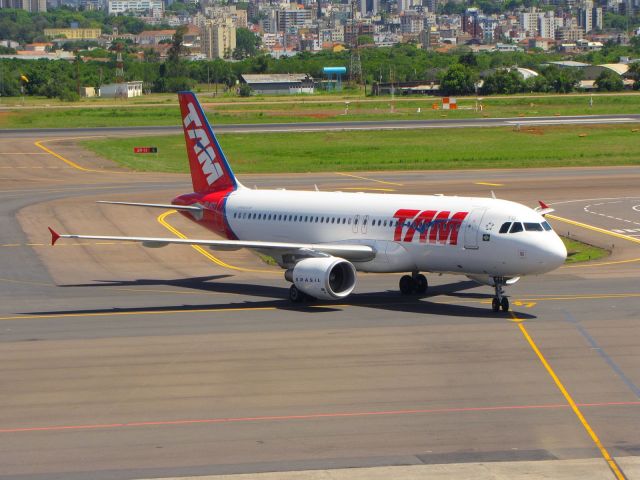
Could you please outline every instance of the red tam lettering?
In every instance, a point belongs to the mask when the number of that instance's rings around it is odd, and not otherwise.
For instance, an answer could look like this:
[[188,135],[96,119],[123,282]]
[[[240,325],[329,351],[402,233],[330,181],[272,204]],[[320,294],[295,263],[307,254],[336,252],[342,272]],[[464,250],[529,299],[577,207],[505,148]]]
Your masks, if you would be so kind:
[[397,219],[396,226],[394,234],[394,241],[401,241],[404,224],[407,219],[411,219],[419,213],[419,210],[403,209],[399,209],[393,216],[393,218]]
[[428,225],[431,220],[436,213],[436,211],[432,210],[422,212],[414,219],[405,236],[404,241],[407,242],[411,242],[413,239],[415,233],[418,229],[420,232],[420,237],[421,241],[424,241],[422,237],[426,238],[426,232],[428,229]]
[[468,212],[458,212],[453,215],[450,221],[452,226],[452,230],[450,234],[449,245],[457,245],[457,242],[460,229],[462,223],[468,214]]

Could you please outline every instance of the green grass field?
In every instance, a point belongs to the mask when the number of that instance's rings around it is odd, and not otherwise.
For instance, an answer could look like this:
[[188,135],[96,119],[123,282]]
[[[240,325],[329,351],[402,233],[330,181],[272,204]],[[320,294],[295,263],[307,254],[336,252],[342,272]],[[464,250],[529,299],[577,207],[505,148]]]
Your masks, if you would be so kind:
[[567,249],[568,255],[565,264],[570,264],[595,260],[608,256],[610,252],[604,249],[565,237],[561,237]]
[[[476,111],[476,98],[458,99],[459,110],[454,111],[432,110],[432,104],[441,102],[439,98],[429,97],[396,97],[395,101],[389,97],[355,98],[349,99],[348,111],[343,97],[298,96],[294,97],[252,97],[248,99],[222,99],[201,95],[207,115],[214,124],[247,123],[275,123],[337,121],[441,119],[461,119],[465,118],[572,115],[595,114],[628,114],[640,112],[640,95],[628,93],[615,95],[593,95],[593,107],[588,96],[569,95],[492,97],[482,99],[483,111]],[[119,102],[118,106],[113,106],[114,101],[89,99],[75,104],[51,103],[47,108],[34,101],[24,107],[12,107],[0,112],[0,128],[42,128],[63,127],[67,128],[88,127],[171,125],[180,125],[180,116],[176,95],[153,95]]]
[[[640,130],[634,125],[615,125],[611,126],[562,126],[526,128],[519,131],[506,128],[451,129],[306,133],[228,134],[219,135],[220,142],[236,173],[263,173],[331,171],[398,170],[460,169],[581,166],[624,165],[636,165],[640,163]],[[183,135],[174,136],[88,140],[80,142],[85,147],[132,170],[170,172],[187,172],[187,161]],[[158,154],[133,154],[133,146],[158,146]]]

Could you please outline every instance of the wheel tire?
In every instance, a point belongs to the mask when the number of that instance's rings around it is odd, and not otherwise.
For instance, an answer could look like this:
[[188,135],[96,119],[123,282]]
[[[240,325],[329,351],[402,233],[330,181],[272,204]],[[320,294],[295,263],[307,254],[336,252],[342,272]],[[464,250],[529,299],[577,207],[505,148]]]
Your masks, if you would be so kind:
[[504,312],[510,311],[509,310],[509,301],[507,297],[503,297],[501,301],[501,307]]
[[428,286],[428,282],[426,276],[422,274],[420,274],[415,277],[414,282],[415,280],[415,290],[417,294],[424,294],[427,292]]
[[405,295],[409,295],[413,293],[415,288],[415,283],[410,275],[405,275],[401,277],[399,283],[399,287],[401,294]]
[[494,297],[492,301],[492,309],[494,312],[498,312],[500,309],[500,303],[498,299]]
[[289,290],[289,300],[293,303],[300,303],[303,301],[304,295],[295,285],[291,285],[290,289]]

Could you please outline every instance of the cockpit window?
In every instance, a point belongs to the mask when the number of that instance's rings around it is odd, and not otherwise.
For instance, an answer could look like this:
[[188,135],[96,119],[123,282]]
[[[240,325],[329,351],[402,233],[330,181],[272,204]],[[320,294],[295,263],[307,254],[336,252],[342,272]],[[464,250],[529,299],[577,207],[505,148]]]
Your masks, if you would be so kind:
[[552,228],[548,222],[545,221],[541,224],[545,231],[551,231],[552,229]]
[[523,227],[521,223],[519,222],[514,222],[511,227],[509,233],[515,233],[523,231]]
[[503,234],[508,232],[510,225],[511,227],[511,222],[506,222],[504,223],[503,223],[499,231],[499,233]]
[[525,230],[528,231],[543,231],[543,228],[541,224],[537,223],[531,223],[525,222],[524,225]]

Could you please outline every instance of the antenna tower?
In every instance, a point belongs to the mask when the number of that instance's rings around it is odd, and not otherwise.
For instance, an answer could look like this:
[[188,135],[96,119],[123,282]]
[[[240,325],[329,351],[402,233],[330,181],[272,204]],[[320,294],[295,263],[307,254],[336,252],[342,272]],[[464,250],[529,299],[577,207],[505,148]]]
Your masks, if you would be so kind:
[[122,47],[123,49],[122,43],[118,43],[116,47],[117,54],[116,61],[116,69],[115,71],[116,83],[124,83],[124,65],[122,57]]
[[355,17],[356,7],[356,0],[352,0],[351,5],[352,28],[353,42],[350,59],[350,82],[356,84],[362,83],[362,68],[359,48],[358,39],[358,30]]

